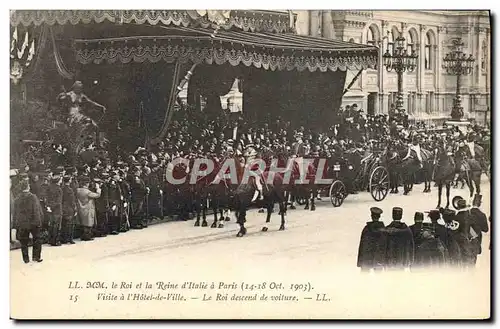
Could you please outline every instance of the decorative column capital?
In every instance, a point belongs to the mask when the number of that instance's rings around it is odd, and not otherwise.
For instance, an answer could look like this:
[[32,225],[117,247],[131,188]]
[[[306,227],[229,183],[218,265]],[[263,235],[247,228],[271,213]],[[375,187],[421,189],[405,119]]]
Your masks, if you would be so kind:
[[426,25],[422,25],[421,23],[420,28],[420,32],[425,32],[427,30],[427,26]]

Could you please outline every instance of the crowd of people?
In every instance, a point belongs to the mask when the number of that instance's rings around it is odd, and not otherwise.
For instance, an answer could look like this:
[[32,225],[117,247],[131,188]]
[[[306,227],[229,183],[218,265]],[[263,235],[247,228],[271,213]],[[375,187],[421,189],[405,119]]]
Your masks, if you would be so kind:
[[424,268],[473,268],[476,264],[478,256],[482,253],[482,234],[489,231],[487,216],[480,210],[482,198],[477,194],[470,209],[465,200],[459,196],[455,197],[454,204],[457,211],[450,209],[433,209],[427,212],[428,221],[426,220],[423,212],[416,212],[414,216],[414,224],[410,226],[403,222],[403,209],[399,207],[392,208],[392,222],[387,226],[381,221],[382,209],[375,207],[371,207],[371,221],[367,223],[362,232],[359,247],[357,265],[363,272],[389,270],[399,270]]
[[246,120],[245,116],[227,112],[216,115],[196,111],[184,106],[176,111],[164,141],[147,149],[138,145],[134,152],[112,152],[100,147],[90,138],[81,151],[86,160],[76,164],[68,162],[64,155],[65,145],[51,145],[51,156],[24,163],[11,177],[11,206],[13,210],[12,227],[17,229],[24,256],[28,241],[23,216],[24,202],[33,203],[32,208],[41,208],[41,215],[34,225],[40,227],[40,231],[31,231],[35,243],[48,242],[55,247],[65,243],[74,243],[75,234],[85,240],[125,232],[131,228],[140,229],[147,227],[152,220],[169,216],[182,220],[193,218],[193,199],[182,197],[166,183],[166,173],[172,160],[181,157],[193,160],[198,157],[219,158],[242,153],[245,147],[251,145],[266,159],[281,153],[289,156],[310,157],[330,157],[334,154],[340,157],[351,150],[368,153],[389,143],[409,143],[415,135],[420,135],[422,144],[430,148],[439,139],[445,138],[457,145],[466,140],[467,135],[479,141],[489,137],[489,131],[476,125],[470,126],[467,134],[443,126],[438,132],[422,124],[413,125],[389,118],[385,115],[367,115],[354,104],[339,111],[339,120],[326,131],[319,131],[314,127],[295,125],[284,118],[268,116],[256,122]]

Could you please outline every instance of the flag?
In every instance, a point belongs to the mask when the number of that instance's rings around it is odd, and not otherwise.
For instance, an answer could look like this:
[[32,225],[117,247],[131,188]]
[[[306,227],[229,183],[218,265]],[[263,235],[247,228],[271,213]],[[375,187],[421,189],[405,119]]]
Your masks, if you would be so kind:
[[18,36],[17,27],[16,27],[13,33],[11,44],[11,53],[13,52],[17,45],[18,40]]
[[27,58],[26,66],[29,66],[32,60],[35,53],[35,40],[33,40],[31,44],[31,46],[29,50],[29,54]]
[[21,59],[23,57],[25,50],[29,43],[28,31],[27,33],[26,31],[25,35],[25,39],[22,45],[21,50],[18,49],[18,58]]

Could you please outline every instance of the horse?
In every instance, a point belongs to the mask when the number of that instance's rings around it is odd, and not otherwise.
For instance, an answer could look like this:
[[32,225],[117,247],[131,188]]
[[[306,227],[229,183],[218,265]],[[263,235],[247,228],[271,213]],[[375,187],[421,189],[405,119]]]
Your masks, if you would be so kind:
[[318,167],[319,162],[319,158],[313,158],[315,159],[310,159],[306,162],[307,166],[304,170],[305,180],[304,184],[296,184],[295,185],[296,181],[300,181],[300,173],[299,164],[293,160],[291,171],[291,180],[290,189],[294,192],[294,196],[297,197],[302,198],[305,202],[304,210],[308,210],[315,211],[316,209],[315,200],[318,194],[319,186],[315,183],[316,178],[316,174]]
[[[267,214],[266,223],[269,223],[275,202],[279,203],[279,213],[281,216],[281,224],[279,230],[285,230],[286,203],[285,192],[285,188],[283,182],[283,176],[278,173],[272,173],[266,171],[257,177],[263,181],[262,186],[263,199],[262,202],[267,210]],[[234,192],[234,201],[233,206],[237,213],[237,222],[240,227],[237,237],[243,237],[247,232],[245,225],[247,211],[251,204],[252,199],[257,188],[255,182],[252,178],[248,181],[242,181],[241,178],[245,167],[239,166],[239,183]],[[258,155],[254,148],[247,146],[243,154],[244,159],[247,166],[252,161],[257,158]],[[269,182],[269,174],[275,174],[271,182]],[[266,225],[262,229],[263,232],[269,231]]]
[[[230,178],[226,176],[226,173],[219,173],[222,167],[226,161],[235,161],[237,160],[233,157],[228,156],[220,161],[214,161],[214,169],[213,173],[207,180],[208,184],[205,185],[205,191],[204,195],[207,202],[203,202],[203,217],[205,222],[207,205],[209,202],[214,216],[214,221],[211,226],[211,228],[224,228],[224,221],[230,221],[229,212],[232,200],[232,193],[235,188]],[[218,177],[218,174],[222,174],[222,177]],[[220,214],[220,220],[219,222],[218,214]]]
[[459,172],[463,172],[465,175],[465,180],[470,192],[469,194],[471,201],[475,191],[476,195],[481,193],[480,184],[481,179],[481,175],[483,171],[483,166],[480,160],[483,150],[480,146],[476,145],[476,154],[477,158],[471,158],[467,157],[463,150],[458,149],[455,153],[455,160],[456,168]]
[[408,147],[398,148],[388,146],[385,158],[391,176],[390,179],[392,188],[391,193],[398,193],[398,182],[400,177],[403,184],[404,191],[404,195],[408,195],[412,188],[415,179],[415,175],[418,171],[422,171],[424,182],[424,193],[429,193],[431,186],[431,178],[433,169],[432,152],[423,148],[420,148],[422,160],[421,165],[418,161],[416,151],[410,149],[410,156],[405,159],[409,149]]
[[450,192],[451,184],[453,181],[455,173],[455,162],[449,149],[440,146],[434,150],[434,161],[433,159],[434,168],[432,176],[432,180],[437,184],[438,188],[438,204],[436,208],[440,208],[441,205],[442,191],[443,186],[446,186],[446,194],[447,202],[445,208],[449,208],[450,200]]

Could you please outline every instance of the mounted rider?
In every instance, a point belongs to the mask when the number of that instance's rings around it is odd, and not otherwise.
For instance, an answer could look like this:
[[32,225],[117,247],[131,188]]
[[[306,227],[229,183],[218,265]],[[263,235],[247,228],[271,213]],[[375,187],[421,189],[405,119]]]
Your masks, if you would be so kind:
[[254,202],[258,199],[263,201],[263,196],[262,173],[259,169],[259,165],[256,163],[252,163],[252,160],[260,158],[257,152],[253,146],[253,144],[247,144],[245,148],[244,157],[245,161],[244,166],[246,171],[257,173],[257,177],[254,177],[255,179],[256,190],[252,199],[252,202]]
[[304,175],[303,161],[306,154],[306,146],[304,142],[303,141],[303,133],[300,131],[295,134],[295,139],[297,140],[293,143],[292,148],[292,156],[297,164],[298,166],[299,171],[301,180]]
[[408,144],[408,151],[407,155],[401,160],[403,161],[407,160],[412,155],[412,151],[416,156],[416,161],[417,159],[420,167],[421,168],[423,168],[423,164],[421,152],[420,141],[420,136],[418,135],[414,135],[416,136],[413,136],[412,144]]

